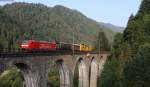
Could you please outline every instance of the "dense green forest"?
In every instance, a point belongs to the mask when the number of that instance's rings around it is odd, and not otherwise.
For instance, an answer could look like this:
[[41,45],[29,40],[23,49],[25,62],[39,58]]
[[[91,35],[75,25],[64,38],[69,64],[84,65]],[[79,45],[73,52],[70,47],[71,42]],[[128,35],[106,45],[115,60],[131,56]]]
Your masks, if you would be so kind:
[[75,42],[76,43],[87,43],[93,45],[95,45],[96,40],[98,36],[98,32],[102,32],[106,33],[104,34],[108,40],[109,44],[111,44],[113,40],[113,36],[116,34],[113,31],[108,28],[89,18],[85,16],[81,13],[75,10],[67,8],[63,6],[57,5],[53,7],[48,7],[41,4],[18,3],[17,3],[12,3],[14,4],[8,4],[1,7],[0,10],[0,49],[5,49],[3,48],[12,49],[16,49],[18,44],[22,42],[24,40],[32,39],[37,40],[47,40],[45,41],[54,40],[66,42],[72,42],[74,36]]
[[16,23],[18,22],[14,20],[0,9],[0,48],[2,51],[3,48],[12,49],[10,48],[15,48],[16,46],[16,44],[18,37],[21,33],[19,29],[20,29],[20,27],[18,23]]
[[120,33],[116,34],[112,48],[110,57],[107,61],[104,67],[104,71],[103,71],[99,86],[100,87],[150,87],[150,27],[150,0],[142,0],[142,3],[137,14],[135,15],[131,15],[129,19],[128,24],[126,28],[123,33],[123,34]]

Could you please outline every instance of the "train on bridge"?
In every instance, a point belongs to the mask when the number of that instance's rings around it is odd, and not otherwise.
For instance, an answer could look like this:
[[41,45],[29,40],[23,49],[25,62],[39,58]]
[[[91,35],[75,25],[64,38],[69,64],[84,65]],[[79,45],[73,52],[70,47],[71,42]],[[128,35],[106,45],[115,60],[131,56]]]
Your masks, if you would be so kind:
[[30,40],[26,40],[25,42],[24,40],[20,46],[22,50],[27,51],[51,51],[62,50],[66,50],[70,51],[68,50],[72,51],[70,50],[74,51],[72,50],[77,51],[84,51],[85,52],[94,50],[92,49],[94,48],[90,45],[84,44],[76,44],[72,43],[58,42],[54,41],[56,40],[50,41],[42,41]]

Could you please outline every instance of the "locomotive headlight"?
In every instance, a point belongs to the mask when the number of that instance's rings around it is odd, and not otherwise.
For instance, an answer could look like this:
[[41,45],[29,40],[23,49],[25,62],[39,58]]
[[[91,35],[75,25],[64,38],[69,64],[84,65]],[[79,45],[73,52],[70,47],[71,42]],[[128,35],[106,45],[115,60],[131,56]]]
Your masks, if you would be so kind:
[[30,45],[26,44],[22,44],[21,47],[24,48],[28,47]]

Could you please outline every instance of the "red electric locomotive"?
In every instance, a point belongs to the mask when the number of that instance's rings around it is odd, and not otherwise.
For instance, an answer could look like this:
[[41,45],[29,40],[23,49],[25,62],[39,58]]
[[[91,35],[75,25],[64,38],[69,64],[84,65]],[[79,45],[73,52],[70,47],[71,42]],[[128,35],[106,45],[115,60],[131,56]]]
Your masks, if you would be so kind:
[[47,41],[38,41],[32,40],[28,40],[26,41],[25,41],[21,44],[21,48],[24,50],[31,51],[52,51],[56,50],[57,46],[56,42],[54,41],[49,42]]
[[24,41],[21,45],[22,46],[20,46],[22,50],[24,50],[28,52],[39,51],[50,51],[63,50],[67,50],[82,51],[91,51],[92,49],[92,47],[88,45],[82,44],[76,44],[61,42],[57,42],[56,44],[56,41],[42,41],[30,40],[26,40],[28,41]]

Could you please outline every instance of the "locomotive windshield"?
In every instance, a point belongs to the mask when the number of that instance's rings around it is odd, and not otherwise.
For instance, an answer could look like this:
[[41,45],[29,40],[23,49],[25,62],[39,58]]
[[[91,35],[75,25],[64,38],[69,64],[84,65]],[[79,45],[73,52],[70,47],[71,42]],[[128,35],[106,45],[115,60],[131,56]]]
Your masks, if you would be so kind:
[[24,44],[28,43],[28,40],[25,40],[21,43]]

